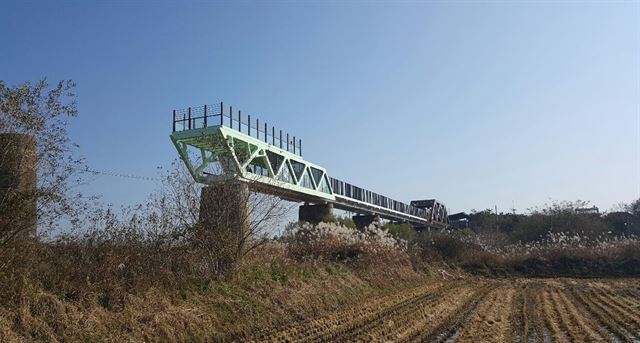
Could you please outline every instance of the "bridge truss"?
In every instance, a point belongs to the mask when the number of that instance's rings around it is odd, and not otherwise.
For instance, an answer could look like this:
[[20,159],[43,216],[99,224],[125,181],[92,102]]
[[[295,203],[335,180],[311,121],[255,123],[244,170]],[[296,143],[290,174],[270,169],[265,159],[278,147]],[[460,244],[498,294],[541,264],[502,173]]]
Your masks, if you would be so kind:
[[225,109],[224,103],[173,111],[173,131],[170,137],[186,167],[197,182],[205,184],[212,184],[233,179],[249,183],[255,190],[276,195],[287,200],[319,204],[331,204],[336,208],[362,214],[373,214],[390,220],[406,222],[418,227],[435,228],[444,228],[447,224],[446,207],[434,200],[428,202],[428,206],[413,206],[331,177],[323,167],[305,160],[302,156],[302,141],[267,124],[243,115],[240,110],[234,114],[232,107]]

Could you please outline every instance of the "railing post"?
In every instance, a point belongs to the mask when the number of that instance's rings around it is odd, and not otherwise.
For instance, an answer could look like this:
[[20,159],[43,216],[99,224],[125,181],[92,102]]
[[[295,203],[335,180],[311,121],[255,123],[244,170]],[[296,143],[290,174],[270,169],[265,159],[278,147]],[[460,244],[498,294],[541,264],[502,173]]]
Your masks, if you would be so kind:
[[238,127],[238,131],[241,132],[241,112],[239,109],[238,114],[238,123],[239,121]]
[[251,136],[251,117],[249,113],[248,118],[248,136]]
[[299,155],[302,156],[302,148],[301,139],[299,139],[299,145],[298,147],[299,151]]
[[267,139],[268,133],[267,135],[268,130],[268,126],[266,122],[265,121],[264,128],[264,139],[265,143],[267,143]]
[[220,102],[220,126],[224,126],[224,122],[223,117],[224,119],[223,110],[223,102]]
[[172,126],[173,128],[173,132],[177,131],[176,130],[176,112],[177,111],[173,110],[173,122]]
[[204,128],[208,127],[207,126],[207,106],[205,103],[204,108]]
[[294,135],[293,138],[293,153],[296,154],[297,154],[296,145],[296,139]]
[[272,145],[275,145],[275,127],[272,126]]
[[286,147],[287,151],[289,151],[289,134],[288,132],[286,136],[287,140]]
[[260,139],[259,134],[259,128],[260,128],[259,124],[259,120],[260,119],[256,118],[256,138],[259,140]]
[[283,148],[282,137],[282,130],[279,130],[279,134],[280,148],[281,149]]
[[188,107],[188,129],[191,129],[191,107]]
[[230,126],[229,126],[232,130],[233,128],[233,111],[232,106],[230,106],[230,110],[229,114],[230,120]]

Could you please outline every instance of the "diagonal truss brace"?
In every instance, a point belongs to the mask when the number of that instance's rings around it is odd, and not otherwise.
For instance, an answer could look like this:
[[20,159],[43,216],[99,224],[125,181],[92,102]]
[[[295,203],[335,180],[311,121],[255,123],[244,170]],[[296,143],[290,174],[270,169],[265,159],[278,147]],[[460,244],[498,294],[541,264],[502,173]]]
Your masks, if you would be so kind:
[[[237,131],[223,126],[210,127],[174,132],[171,136],[172,141],[188,170],[198,183],[211,184],[231,179],[236,179],[254,184],[278,193],[286,193],[289,198],[305,201],[335,201],[329,177],[324,168],[304,160],[300,156]],[[214,173],[209,169],[214,165],[218,168]]]

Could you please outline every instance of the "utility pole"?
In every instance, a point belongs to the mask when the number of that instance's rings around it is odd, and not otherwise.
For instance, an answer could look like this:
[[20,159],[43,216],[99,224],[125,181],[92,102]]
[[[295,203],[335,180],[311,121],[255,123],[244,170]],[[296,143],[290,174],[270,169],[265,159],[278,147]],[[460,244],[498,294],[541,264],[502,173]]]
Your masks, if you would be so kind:
[[499,230],[498,225],[498,216],[497,205],[494,205],[495,211],[495,226],[496,234]]

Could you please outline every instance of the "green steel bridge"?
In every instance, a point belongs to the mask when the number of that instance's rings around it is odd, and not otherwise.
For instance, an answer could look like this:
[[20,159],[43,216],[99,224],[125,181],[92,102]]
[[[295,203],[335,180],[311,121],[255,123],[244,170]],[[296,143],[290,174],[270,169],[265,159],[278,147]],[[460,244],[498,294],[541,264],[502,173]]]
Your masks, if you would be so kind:
[[283,132],[249,115],[243,116],[241,111],[234,112],[233,106],[227,108],[221,103],[173,111],[173,131],[170,137],[186,167],[197,182],[210,185],[235,179],[249,184],[253,190],[276,195],[284,199],[309,204],[329,204],[336,208],[371,217],[379,217],[394,221],[410,223],[418,228],[447,228],[447,208],[435,199],[413,201],[407,204],[340,180],[330,176],[325,168],[302,158],[302,140]]

